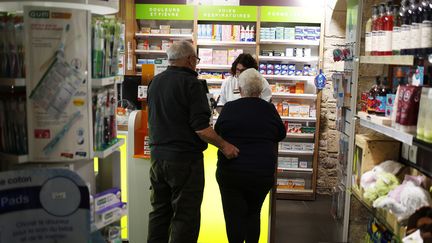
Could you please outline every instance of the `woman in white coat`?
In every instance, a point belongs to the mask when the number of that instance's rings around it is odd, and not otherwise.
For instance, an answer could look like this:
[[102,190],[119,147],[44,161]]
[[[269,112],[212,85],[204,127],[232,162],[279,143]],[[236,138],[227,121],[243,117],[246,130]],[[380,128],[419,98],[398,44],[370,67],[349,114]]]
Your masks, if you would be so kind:
[[[240,98],[240,94],[238,82],[238,76],[245,70],[249,68],[253,68],[258,70],[258,66],[257,62],[253,56],[247,53],[242,53],[244,54],[240,54],[232,64],[231,71],[232,76],[225,80],[222,84],[220,97],[217,104],[217,109],[219,113],[222,108],[227,102],[239,99]],[[268,81],[263,78],[262,80],[263,84],[263,89],[261,93],[260,98],[269,102],[271,98],[271,90]]]

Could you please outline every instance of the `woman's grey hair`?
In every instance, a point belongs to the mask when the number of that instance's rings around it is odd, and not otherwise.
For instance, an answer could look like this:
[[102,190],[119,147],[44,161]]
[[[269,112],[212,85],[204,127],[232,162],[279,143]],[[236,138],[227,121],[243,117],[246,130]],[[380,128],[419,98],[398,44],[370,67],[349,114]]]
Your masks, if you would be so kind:
[[244,97],[259,97],[263,89],[263,83],[262,79],[263,79],[262,75],[255,69],[253,68],[249,68],[241,73],[239,76],[238,80],[239,82],[239,86]]
[[171,46],[167,51],[168,60],[169,62],[173,62],[192,56],[196,55],[196,53],[195,49],[192,44],[188,41],[177,41],[179,42],[174,42]]

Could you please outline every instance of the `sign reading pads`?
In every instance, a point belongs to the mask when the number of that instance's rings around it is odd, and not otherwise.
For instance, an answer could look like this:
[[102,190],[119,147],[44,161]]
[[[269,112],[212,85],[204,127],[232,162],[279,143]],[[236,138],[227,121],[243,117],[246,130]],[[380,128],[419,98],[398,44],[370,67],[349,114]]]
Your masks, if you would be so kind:
[[0,242],[9,243],[45,243],[49,242],[68,243],[89,242],[90,227],[89,200],[89,191],[83,180],[75,173],[66,169],[38,169],[34,170],[11,171],[0,173]]

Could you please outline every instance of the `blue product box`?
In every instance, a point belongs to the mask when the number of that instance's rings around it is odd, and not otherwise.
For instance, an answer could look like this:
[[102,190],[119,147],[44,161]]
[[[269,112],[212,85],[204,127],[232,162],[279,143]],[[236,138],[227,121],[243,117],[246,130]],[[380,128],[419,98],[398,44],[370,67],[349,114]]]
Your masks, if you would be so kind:
[[288,65],[284,64],[282,64],[281,67],[282,70],[288,70]]
[[393,112],[393,106],[386,106],[385,112],[385,116],[387,117],[391,117],[391,116]]
[[266,69],[267,68],[267,64],[262,63],[259,65],[259,69]]
[[288,70],[293,70],[294,72],[296,68],[295,64],[288,64]]
[[281,73],[281,75],[288,75],[288,70],[282,70]]
[[303,72],[302,70],[296,70],[295,72],[295,76],[302,76]]
[[267,69],[267,75],[273,75],[274,74],[274,70],[270,69]]
[[316,37],[314,36],[307,35],[309,36],[305,36],[304,35],[303,40],[315,41],[316,39]]
[[295,70],[289,70],[288,73],[289,76],[293,76],[295,74]]
[[395,94],[387,94],[386,99],[386,106],[390,106],[393,107],[396,96]]
[[259,69],[260,74],[265,75],[266,73],[266,69]]
[[267,70],[273,70],[274,69],[274,65],[272,64],[267,64]]
[[281,70],[280,69],[278,70],[274,70],[274,75],[280,75],[281,74]]
[[274,67],[275,70],[280,70],[278,71],[282,70],[282,69],[280,64],[275,64]]
[[297,35],[296,33],[295,38],[295,40],[303,40],[304,38],[304,36],[302,35]]

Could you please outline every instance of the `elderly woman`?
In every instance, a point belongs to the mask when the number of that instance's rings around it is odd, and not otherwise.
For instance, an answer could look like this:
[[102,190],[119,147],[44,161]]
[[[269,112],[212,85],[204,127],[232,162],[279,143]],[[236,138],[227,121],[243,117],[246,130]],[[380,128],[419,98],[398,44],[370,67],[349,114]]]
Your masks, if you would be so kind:
[[244,242],[251,243],[258,243],[260,232],[260,212],[264,199],[274,184],[275,165],[277,161],[277,145],[286,135],[286,130],[281,119],[273,105],[259,98],[263,88],[262,76],[253,67],[242,72],[239,77],[240,99],[226,103],[215,125],[216,132],[224,139],[238,148],[241,152],[237,158],[231,159],[226,158],[219,150],[218,155],[218,165],[216,176],[219,186],[222,199],[227,235],[230,243]]

